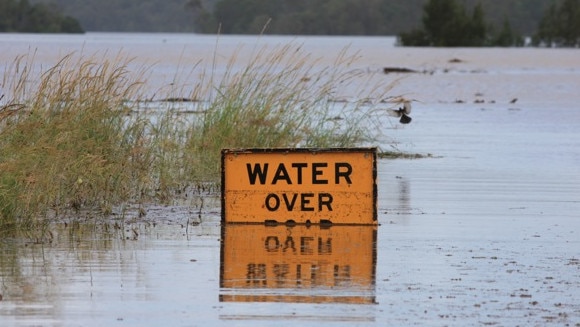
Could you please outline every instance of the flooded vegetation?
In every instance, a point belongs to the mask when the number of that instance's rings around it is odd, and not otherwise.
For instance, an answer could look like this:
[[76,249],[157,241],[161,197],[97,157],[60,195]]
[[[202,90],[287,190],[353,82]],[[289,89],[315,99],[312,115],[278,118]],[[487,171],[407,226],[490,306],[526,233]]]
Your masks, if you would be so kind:
[[[386,38],[299,38],[303,50],[317,58],[315,69],[341,64],[323,55],[340,51],[347,45],[361,54],[348,70],[357,73],[352,83],[334,88],[329,104],[377,112],[373,125],[356,125],[380,133],[373,143],[385,154],[377,161],[378,226],[303,226],[221,225],[220,192],[202,182],[186,189],[172,188],[194,180],[195,156],[160,157],[163,147],[171,147],[190,134],[167,132],[197,121],[199,113],[169,115],[152,101],[128,103],[121,94],[89,114],[86,108],[74,115],[78,128],[67,127],[62,115],[32,108],[33,101],[3,102],[3,115],[1,149],[2,213],[36,209],[22,200],[42,199],[50,220],[56,216],[55,198],[68,212],[43,227],[41,234],[16,235],[4,224],[0,241],[0,324],[13,326],[110,325],[256,326],[261,324],[292,325],[507,325],[580,326],[577,290],[580,286],[579,195],[580,154],[577,150],[580,63],[575,49],[423,49],[393,47]],[[161,62],[145,74],[150,84],[135,84],[146,100],[174,77],[175,68],[213,56],[215,43],[202,36],[88,34],[84,36],[32,39],[4,37],[11,61],[32,46],[38,48],[36,66],[55,67],[60,53],[70,53],[84,44],[85,51],[125,51],[134,58],[124,66],[100,67],[115,75],[116,67],[149,67],[150,59]],[[413,122],[404,125],[380,110],[398,106],[354,95],[379,81],[377,92],[413,100]],[[139,182],[137,165],[116,170],[98,158],[133,157],[130,164],[152,167],[154,178]],[[225,37],[216,57],[229,58],[240,42],[255,43],[254,38]],[[207,111],[212,101],[168,103],[168,108]],[[405,67],[433,74],[383,74],[383,67]],[[350,119],[346,112],[328,110],[331,126]],[[192,94],[174,90],[158,98],[199,98]],[[87,153],[87,148],[97,140],[108,140],[99,152]],[[104,189],[116,200],[139,198],[148,201],[105,202]],[[288,43],[288,38],[271,37],[260,40],[269,44]],[[86,199],[75,209],[75,196],[87,199],[99,193],[93,206]],[[153,127],[167,128],[164,139],[156,139]],[[251,58],[252,50],[236,52],[239,60]],[[108,113],[109,104],[121,104],[122,112]],[[75,110],[58,101],[59,114]],[[45,185],[47,192],[30,192],[32,185]],[[268,118],[253,114],[237,117],[248,125],[250,117]],[[173,191],[164,198],[163,177]],[[7,192],[7,185],[18,186],[19,193]],[[227,66],[215,65],[215,72],[227,72]],[[99,100],[86,94],[83,104]],[[132,73],[117,81],[134,81]],[[11,98],[3,83],[4,101]],[[93,175],[118,177],[101,180]],[[253,101],[241,106],[254,108]],[[179,175],[160,173],[175,170]]]
[[[106,218],[114,209],[132,204],[169,203],[186,195],[192,197],[194,189],[217,188],[220,174],[220,151],[225,148],[332,147],[353,146],[372,141],[380,134],[367,128],[374,122],[373,106],[354,104],[337,105],[328,101],[338,85],[349,83],[361,73],[348,70],[355,58],[342,53],[336,59],[341,65],[320,71],[314,70],[316,61],[300,51],[300,46],[287,46],[257,49],[254,58],[239,70],[231,66],[237,61],[234,53],[228,62],[222,76],[201,75],[192,89],[180,90],[189,93],[188,97],[171,97],[173,93],[148,95],[145,78],[148,68],[135,72],[129,70],[130,60],[121,56],[113,59],[67,55],[45,70],[35,71],[34,56],[18,56],[4,73],[4,91],[0,113],[0,224],[6,233],[23,231],[38,239],[46,237],[46,224],[82,210],[96,210]],[[187,118],[182,110],[165,110],[152,116],[147,111],[154,97],[160,97],[165,106],[173,107],[174,99],[201,99],[196,105],[195,116]],[[368,91],[374,97],[381,96],[374,87]],[[173,91],[186,86],[173,85]],[[330,119],[343,116],[349,119]],[[368,92],[360,97],[369,98]]]

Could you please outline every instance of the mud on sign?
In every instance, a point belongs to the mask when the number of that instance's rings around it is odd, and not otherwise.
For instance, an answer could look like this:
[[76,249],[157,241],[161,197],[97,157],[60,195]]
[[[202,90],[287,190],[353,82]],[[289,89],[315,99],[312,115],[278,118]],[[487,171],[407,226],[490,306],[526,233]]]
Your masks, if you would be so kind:
[[333,149],[222,149],[222,223],[245,223],[348,224],[364,224],[373,225],[377,223],[376,200],[376,148],[341,148]]

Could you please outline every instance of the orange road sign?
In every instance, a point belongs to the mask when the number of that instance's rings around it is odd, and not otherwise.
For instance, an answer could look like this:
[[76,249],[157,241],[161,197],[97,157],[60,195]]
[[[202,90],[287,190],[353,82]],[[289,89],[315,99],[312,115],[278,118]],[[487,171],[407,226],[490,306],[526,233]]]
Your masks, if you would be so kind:
[[279,226],[274,227],[255,224],[223,224],[222,231],[220,282],[220,302],[285,302],[375,304],[376,238],[377,226],[358,225],[354,226],[333,226],[329,228],[302,225],[293,227]]
[[229,223],[346,224],[377,224],[376,148],[303,149],[222,149],[222,222]]

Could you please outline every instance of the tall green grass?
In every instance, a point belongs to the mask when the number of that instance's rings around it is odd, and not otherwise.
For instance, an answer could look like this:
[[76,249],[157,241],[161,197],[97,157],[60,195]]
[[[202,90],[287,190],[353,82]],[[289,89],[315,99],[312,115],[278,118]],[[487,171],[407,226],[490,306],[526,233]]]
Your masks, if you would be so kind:
[[[203,73],[188,91],[191,96],[203,100],[197,107],[201,113],[188,117],[171,109],[154,119],[140,106],[152,96],[147,94],[147,70],[129,71],[131,60],[121,57],[111,60],[69,55],[49,69],[38,74],[34,72],[34,59],[24,56],[15,59],[5,71],[1,89],[8,90],[0,101],[0,228],[1,232],[28,231],[36,234],[55,218],[86,209],[96,210],[103,216],[110,214],[115,206],[131,203],[167,202],[195,188],[218,185],[220,172],[220,151],[224,148],[283,147],[348,147],[371,143],[377,135],[373,118],[374,106],[361,102],[335,103],[337,88],[365,78],[365,73],[352,68],[356,55],[339,54],[335,62],[322,69],[319,62],[292,45],[257,49],[249,62],[240,63],[235,56],[229,59],[225,74],[218,76],[212,71]],[[390,86],[367,86],[359,98],[385,98]],[[174,96],[176,88],[186,89],[178,84],[167,90],[167,96]]]
[[35,230],[39,226],[43,226],[49,213],[58,214],[69,209],[78,210],[83,207],[96,207],[107,212],[112,204],[133,199],[148,170],[147,163],[139,161],[147,147],[140,147],[144,133],[144,124],[137,119],[127,122],[127,109],[124,105],[124,100],[135,96],[140,84],[127,78],[126,63],[98,62],[94,59],[82,59],[78,61],[72,56],[66,56],[55,66],[41,74],[39,80],[31,86],[27,81],[33,80],[31,65],[24,57],[17,59],[7,71],[7,75],[17,76],[15,80],[4,78],[3,87],[11,86],[10,92],[13,96],[0,110],[0,222],[4,230]]
[[337,60],[325,69],[315,71],[318,62],[289,45],[285,45],[272,49],[262,48],[255,51],[251,61],[240,65],[244,68],[236,72],[232,67],[239,65],[235,57],[231,58],[227,72],[220,80],[214,96],[204,109],[205,113],[202,118],[191,126],[188,131],[185,153],[190,169],[187,174],[197,180],[217,181],[219,176],[219,156],[221,148],[284,147],[338,147],[353,146],[372,141],[376,135],[368,126],[373,122],[368,115],[372,110],[359,104],[335,102],[337,87],[363,77],[360,71],[351,68],[357,56],[348,56],[344,53],[338,55]]

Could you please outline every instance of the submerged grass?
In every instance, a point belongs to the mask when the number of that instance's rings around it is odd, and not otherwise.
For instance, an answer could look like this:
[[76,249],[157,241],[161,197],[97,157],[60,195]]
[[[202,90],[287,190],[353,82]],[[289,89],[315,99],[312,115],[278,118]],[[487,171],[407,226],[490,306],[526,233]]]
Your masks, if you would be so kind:
[[[141,179],[147,175],[147,165],[138,160],[141,151],[139,138],[144,135],[143,124],[137,121],[127,123],[127,109],[123,104],[124,99],[133,97],[139,88],[139,83],[128,80],[125,65],[89,60],[76,61],[72,56],[67,56],[56,65],[42,74],[33,89],[26,89],[29,85],[23,80],[31,80],[30,63],[24,61],[24,57],[17,59],[7,74],[22,73],[12,86],[11,92],[14,96],[1,108],[0,123],[0,222],[4,230],[34,230],[45,225],[49,213],[59,214],[62,210],[96,206],[106,212],[111,205],[134,198]],[[5,79],[2,88],[10,81]]]
[[[196,99],[203,98],[197,109],[202,113],[190,118],[171,110],[154,118],[139,106],[149,98],[146,94],[146,68],[136,72],[129,71],[131,60],[122,57],[108,60],[69,55],[49,69],[35,76],[33,57],[19,57],[6,69],[2,83],[2,90],[9,90],[0,97],[0,229],[3,233],[26,232],[38,237],[52,220],[82,209],[97,209],[101,217],[110,214],[114,208],[128,203],[169,202],[180,194],[196,189],[216,186],[219,180],[220,150],[225,148],[282,147],[350,147],[373,142],[377,134],[373,117],[374,107],[367,102],[334,102],[337,88],[365,76],[359,71],[350,68],[356,57],[342,53],[327,69],[315,70],[316,60],[290,45],[272,49],[257,49],[250,62],[239,64],[236,57],[230,58],[224,75],[204,74],[190,92]],[[391,86],[366,88],[367,92],[358,96],[362,99],[384,99]]]

